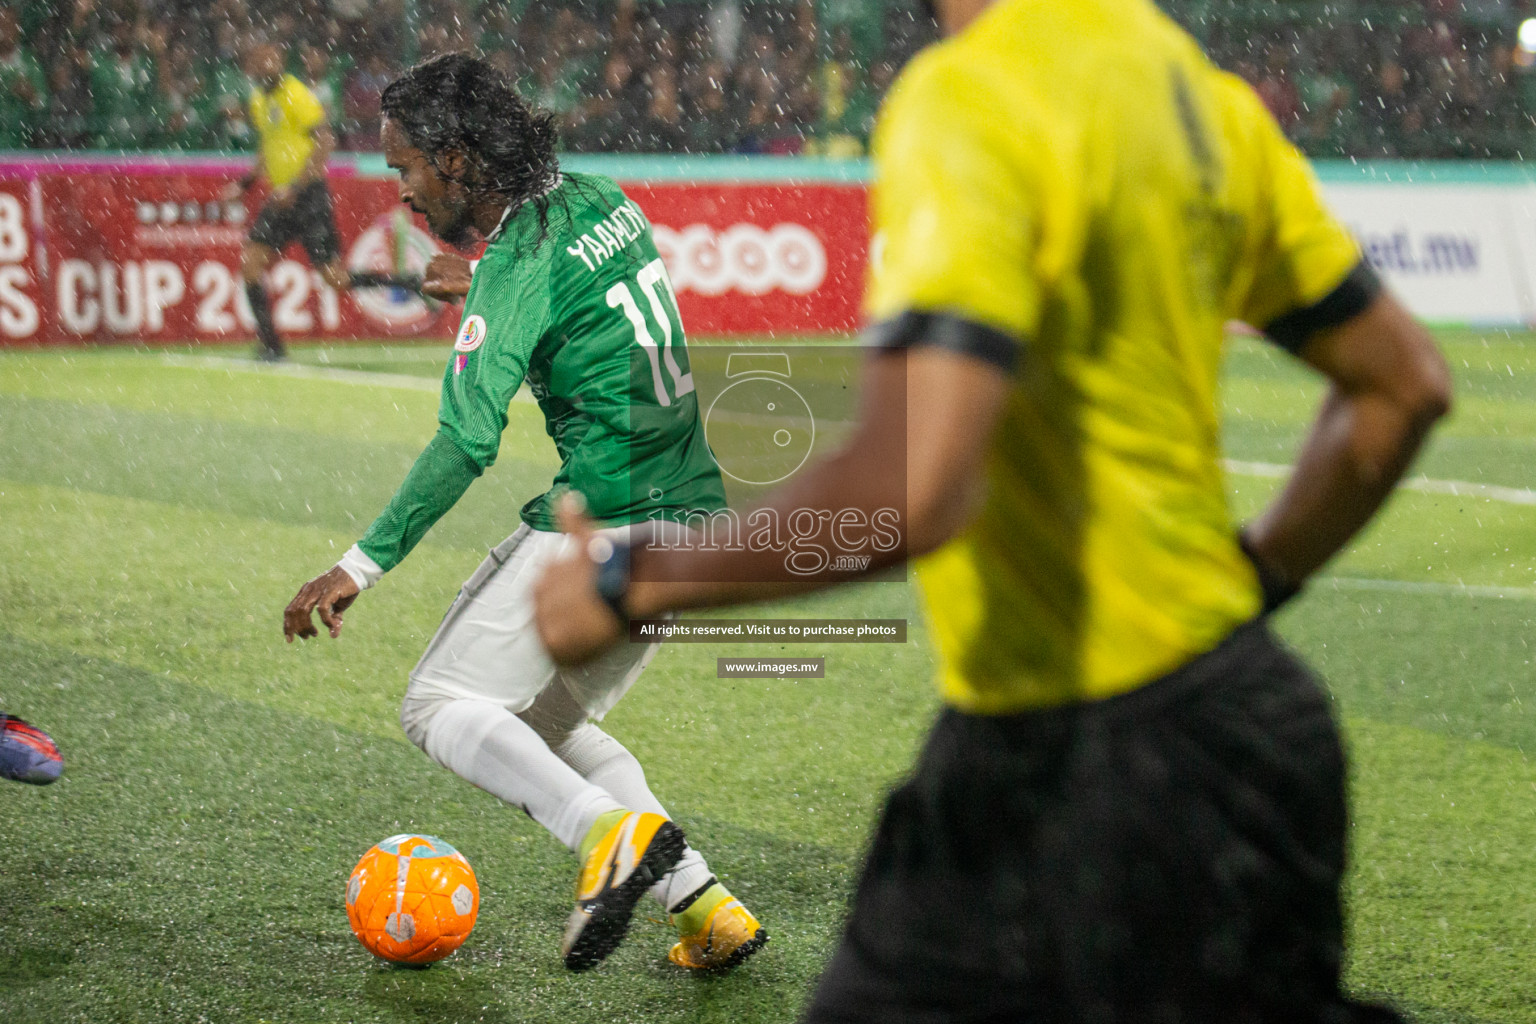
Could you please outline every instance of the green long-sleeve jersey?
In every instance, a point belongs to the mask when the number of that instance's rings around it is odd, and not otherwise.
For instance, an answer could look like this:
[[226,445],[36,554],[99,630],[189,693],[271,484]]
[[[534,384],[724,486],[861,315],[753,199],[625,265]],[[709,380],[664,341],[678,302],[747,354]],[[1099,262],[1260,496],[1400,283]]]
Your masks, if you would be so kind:
[[497,456],[510,401],[526,379],[562,461],[550,489],[522,506],[521,519],[537,530],[555,530],[555,502],[566,489],[581,492],[591,515],[608,526],[713,511],[726,505],[722,478],[704,436],[675,295],[643,212],[609,178],[565,173],[544,204],[526,203],[502,220],[475,271],[457,338],[443,380],[438,432],[358,546],[385,571],[396,565]]

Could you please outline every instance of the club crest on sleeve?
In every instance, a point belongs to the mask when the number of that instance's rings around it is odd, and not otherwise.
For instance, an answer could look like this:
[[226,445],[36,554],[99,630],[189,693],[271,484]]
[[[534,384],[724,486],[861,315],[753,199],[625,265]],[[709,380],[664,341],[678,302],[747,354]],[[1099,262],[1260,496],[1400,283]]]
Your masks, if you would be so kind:
[[454,347],[457,352],[464,353],[472,352],[480,347],[486,337],[486,322],[479,314],[468,316],[463,322],[457,335]]

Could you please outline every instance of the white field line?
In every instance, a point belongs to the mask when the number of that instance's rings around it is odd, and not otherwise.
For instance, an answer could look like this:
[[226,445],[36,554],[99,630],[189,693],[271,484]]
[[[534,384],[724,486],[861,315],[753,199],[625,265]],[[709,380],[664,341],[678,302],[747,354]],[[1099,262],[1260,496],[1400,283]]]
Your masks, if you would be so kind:
[[[1421,475],[1403,480],[1398,486],[1403,489],[1426,493],[1433,493],[1482,498],[1490,501],[1536,507],[1536,490],[1462,481],[1432,479]],[[1231,460],[1223,460],[1228,474],[1265,478],[1286,478],[1295,468],[1289,465]]]
[[[211,356],[191,356],[175,353],[164,353],[159,356],[163,364],[182,368],[207,369],[277,375],[301,379],[331,381],[377,387],[391,387],[438,394],[442,387],[440,378],[364,371],[297,362],[261,363],[253,359]],[[717,417],[728,421],[750,425],[757,423],[781,423],[780,419],[737,413],[716,413]],[[514,401],[533,403],[534,399],[527,387],[523,386],[517,392]],[[831,420],[816,420],[819,425],[835,427],[852,427],[852,421]],[[440,355],[433,359],[441,362]]]
[[376,353],[392,362],[422,362],[444,364],[451,347],[445,343],[438,345],[404,345],[396,347],[348,346],[331,349],[321,349],[318,360],[319,365],[326,365],[332,353],[350,356],[366,356],[372,353]]
[[[390,374],[298,363],[263,364],[249,359],[167,353],[160,356],[163,363],[174,366],[282,375],[296,378],[323,380],[377,387],[391,387],[436,393],[442,389],[439,379],[403,374]],[[1475,497],[1497,502],[1536,507],[1536,490],[1462,481],[1432,479],[1421,475],[1403,480],[1399,487],[1419,492]],[[1288,477],[1295,467],[1291,465],[1224,459],[1225,470],[1232,475],[1274,479]],[[516,397],[519,401],[533,401],[526,388],[521,388]],[[847,425],[834,422],[827,425]]]
[[[389,387],[436,393],[442,388],[439,380],[408,375],[380,373],[294,363],[262,364],[243,358],[189,356],[167,353],[160,356],[164,364],[183,367],[272,374],[377,387]],[[1314,580],[1313,587],[1368,592],[1390,592],[1442,596],[1522,600],[1536,600],[1536,587],[1508,587],[1347,577],[1326,577]],[[1484,498],[1491,501],[1528,506],[1536,505],[1536,490],[1418,477],[1407,479],[1399,486],[1414,491]],[[1294,467],[1288,465],[1225,459],[1225,469],[1233,475],[1273,479],[1289,477]],[[526,388],[518,390],[517,400],[533,401]]]
[[1536,587],[1507,587],[1450,583],[1345,577],[1323,577],[1314,581],[1309,588],[1315,590],[1325,589],[1416,594],[1430,596],[1452,596],[1506,600],[1536,600]]
[[[1536,600],[1536,588],[1515,586],[1509,587],[1470,584],[1345,577],[1323,577],[1314,581],[1312,588],[1372,592],[1387,592],[1439,596],[1518,600]],[[1536,490],[1460,481],[1432,479],[1421,475],[1403,480],[1399,487],[1419,492],[1475,497],[1491,501],[1526,506],[1536,505]],[[1281,464],[1224,460],[1225,470],[1234,475],[1275,479],[1288,477],[1295,467]]]
[[287,362],[275,364],[259,363],[251,359],[205,356],[190,356],[168,353],[159,357],[167,365],[188,368],[207,369],[275,375],[304,379],[332,381],[367,386],[393,388],[438,393],[442,387],[440,379],[403,374],[382,373]]
[[[191,356],[175,353],[164,353],[159,356],[163,364],[176,367],[276,375],[309,380],[321,380],[375,387],[396,388],[438,394],[442,386],[440,379],[404,374],[391,374],[291,362],[275,363],[261,363],[251,359],[210,356]],[[751,425],[760,421],[773,423],[782,422],[772,418],[766,419],[749,414],[717,413],[716,417],[723,420]],[[529,403],[535,402],[529,389],[523,385],[514,396],[514,401]],[[823,427],[853,426],[849,421],[815,421]]]
[[[302,379],[323,380],[377,387],[390,387],[434,393],[442,390],[439,379],[403,374],[390,374],[298,363],[263,364],[250,359],[209,356],[195,356],[167,353],[160,356],[162,362],[172,366],[282,375]],[[1536,507],[1536,490],[1462,481],[1432,479],[1421,475],[1404,480],[1399,486],[1412,491],[1481,498],[1496,502]],[[1289,465],[1224,459],[1225,470],[1232,475],[1274,479],[1288,477],[1295,467]],[[531,403],[532,397],[526,387],[520,389],[515,400]],[[827,426],[846,425],[833,422]]]

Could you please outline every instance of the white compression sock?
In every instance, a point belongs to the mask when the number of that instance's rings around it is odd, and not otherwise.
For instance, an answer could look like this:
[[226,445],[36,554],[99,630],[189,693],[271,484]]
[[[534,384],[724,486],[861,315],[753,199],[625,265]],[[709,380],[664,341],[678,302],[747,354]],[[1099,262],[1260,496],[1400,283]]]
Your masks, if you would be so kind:
[[582,839],[599,815],[625,806],[611,793],[583,777],[552,750],[531,727],[498,703],[463,699],[455,700],[408,701],[403,716],[409,737],[438,763],[509,804],[521,808],[573,851],[578,851]]
[[[554,751],[561,759],[590,783],[604,790],[626,808],[655,813],[670,817],[649,788],[641,764],[621,743],[588,721],[576,728]],[[649,890],[652,895],[667,912],[680,901],[691,895],[711,877],[711,871],[702,856],[689,845],[679,863]]]

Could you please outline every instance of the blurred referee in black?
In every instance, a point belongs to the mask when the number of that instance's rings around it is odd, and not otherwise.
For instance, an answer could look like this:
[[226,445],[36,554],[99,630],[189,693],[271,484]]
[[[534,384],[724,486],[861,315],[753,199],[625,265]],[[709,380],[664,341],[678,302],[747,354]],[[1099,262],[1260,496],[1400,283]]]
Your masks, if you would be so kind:
[[[938,0],[946,40],[913,59],[886,97],[874,141],[873,221],[884,242],[866,297],[868,358],[859,421],[844,448],[796,474],[752,514],[767,522],[822,517],[823,533],[803,540],[830,552],[870,552],[867,571],[914,558],[945,705],[912,776],[889,796],[843,936],[805,1016],[813,1024],[1388,1024],[1397,1014],[1353,999],[1341,987],[1347,810],[1344,754],[1326,691],[1265,622],[1377,513],[1450,400],[1450,375],[1432,340],[1371,271],[1345,227],[1328,212],[1310,169],[1245,82],[1218,70],[1150,0]],[[539,633],[558,664],[577,664],[626,639],[625,620],[803,592],[806,578],[773,546],[621,546],[602,540],[573,508],[564,526],[578,541],[537,585]],[[1248,322],[1325,378],[1329,389],[1283,490],[1256,520],[1234,530],[1223,474],[1218,390],[1227,322]],[[905,549],[876,543],[875,514],[900,509]]]

